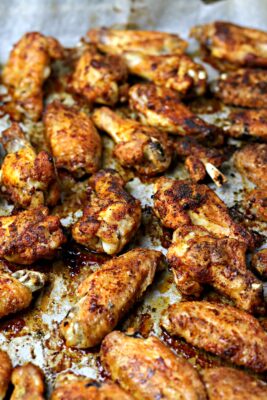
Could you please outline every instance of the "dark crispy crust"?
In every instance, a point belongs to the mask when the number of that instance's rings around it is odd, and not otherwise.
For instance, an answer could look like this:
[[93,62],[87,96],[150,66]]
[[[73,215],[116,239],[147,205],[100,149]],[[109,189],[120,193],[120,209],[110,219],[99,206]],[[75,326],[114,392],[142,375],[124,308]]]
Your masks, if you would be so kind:
[[267,279],[267,250],[266,248],[259,251],[252,256],[251,263],[252,267],[260,274],[262,278]]
[[12,364],[10,359],[7,353],[1,350],[0,351],[0,398],[1,400],[5,398],[5,395],[10,381],[12,369]]
[[15,368],[12,373],[11,381],[14,386],[14,390],[11,397],[11,400],[28,400],[32,399],[37,400],[45,400],[44,393],[45,389],[44,382],[44,376],[42,370],[38,367],[31,363],[28,363],[21,366]]
[[244,110],[232,111],[227,118],[226,125],[223,130],[228,134],[233,137],[250,136],[258,138],[264,141],[267,141],[267,109],[259,109],[257,110]]

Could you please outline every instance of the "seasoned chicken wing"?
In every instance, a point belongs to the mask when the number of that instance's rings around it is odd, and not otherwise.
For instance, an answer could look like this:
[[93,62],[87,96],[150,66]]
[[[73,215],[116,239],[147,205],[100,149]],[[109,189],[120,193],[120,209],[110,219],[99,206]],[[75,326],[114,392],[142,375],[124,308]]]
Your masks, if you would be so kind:
[[65,242],[65,238],[61,229],[59,218],[55,216],[49,216],[49,210],[44,207],[41,207],[21,212],[16,215],[0,217],[0,257],[12,262],[20,264],[31,264],[41,258],[48,258],[53,257],[56,253],[58,248]]
[[225,69],[231,67],[243,66],[266,67],[267,65],[267,33],[256,29],[248,28],[223,21],[215,21],[215,22],[194,27],[191,31],[191,36],[195,37],[200,43],[212,61],[215,62],[216,66],[221,69]]
[[126,390],[137,400],[167,399],[170,400],[202,400],[206,399],[205,390],[196,370],[184,358],[177,356],[156,337],[152,336],[147,339],[132,337],[126,335],[118,331],[114,331],[107,336],[102,343],[101,350],[101,362],[114,381],[118,382],[121,387]]
[[267,188],[262,188],[264,189],[254,189],[248,193],[248,194],[245,198],[245,206],[249,211],[251,213],[255,215],[257,219],[267,222]]
[[241,136],[255,137],[260,139],[263,141],[267,141],[267,109],[258,109],[256,110],[244,110],[232,111],[228,116],[225,122],[224,131],[227,134],[232,137],[243,137]]
[[161,325],[166,329],[169,334],[182,337],[189,343],[221,357],[230,360],[235,364],[248,367],[258,372],[262,372],[267,370],[267,354],[266,350],[267,342],[267,334],[262,327],[257,319],[245,312],[225,304],[213,303],[205,301],[188,301],[174,304],[170,306],[163,315]]
[[254,269],[262,276],[260,277],[267,279],[267,248],[264,248],[253,255],[251,260],[251,264]]
[[212,368],[206,369],[202,372],[202,376],[208,395],[209,400],[265,400],[267,397],[267,385],[261,381],[237,369],[225,367],[218,367],[216,368]]
[[205,284],[212,286],[221,293],[231,298],[236,304],[240,308],[252,313],[261,311],[260,308],[264,309],[263,288],[262,282],[257,279],[246,267],[246,257],[245,255],[247,247],[244,242],[230,238],[216,238],[205,229],[199,226],[181,226],[174,232],[172,244],[168,250],[167,259],[173,271],[175,282],[178,288],[183,294],[199,296]]
[[44,382],[44,377],[43,373],[40,368],[31,363],[28,363],[17,367],[13,370],[11,379],[14,386],[14,390],[11,396],[11,400],[45,400],[44,393],[45,389]]
[[2,78],[3,82],[10,89],[12,97],[19,111],[36,122],[41,116],[43,108],[43,98],[42,87],[44,82],[50,74],[50,63],[52,59],[57,59],[63,57],[63,49],[57,40],[51,37],[45,36],[37,32],[32,32],[24,35],[14,47],[11,53],[8,61],[3,70]]
[[22,130],[17,123],[13,123],[10,128],[2,132],[2,136],[1,141],[7,153],[2,165],[0,173],[2,187],[2,191],[7,192],[14,203],[24,208],[31,207],[37,207],[44,204],[45,200],[45,193],[50,185],[54,183],[56,179],[55,175],[55,171],[52,158],[46,151],[41,151],[38,155],[31,145],[26,139]]
[[46,131],[46,135],[50,144],[55,163],[58,168],[66,169],[74,175],[80,177],[85,174],[91,174],[95,172],[99,169],[101,160],[101,139],[89,116],[74,107],[65,106],[57,100],[48,105],[45,113],[44,120]]
[[67,345],[82,348],[92,347],[100,343],[105,336],[115,328],[121,318],[127,313],[134,303],[140,299],[149,285],[153,282],[154,276],[157,270],[162,269],[163,265],[163,256],[161,252],[141,248],[137,248],[107,262],[97,271],[93,273],[84,281],[80,285],[78,289],[78,301],[68,314],[61,324],[61,332],[66,340]]
[[97,252],[104,252],[111,255],[119,253],[122,249],[132,238],[136,232],[141,222],[141,208],[140,201],[132,197],[124,188],[125,183],[119,174],[115,171],[110,169],[100,171],[91,177],[90,181],[91,185],[91,195],[89,200],[83,211],[83,215],[74,225],[72,229],[72,235],[75,241]]
[[151,31],[125,30],[115,30],[104,28],[90,29],[87,34],[91,42],[97,45],[97,46],[101,51],[112,54],[122,54],[127,51],[135,51],[150,55],[173,54],[182,54],[187,47],[187,42],[183,40],[177,35],[163,32]]
[[153,82],[158,85],[175,90],[182,95],[190,94],[195,95],[204,95],[206,88],[207,74],[203,66],[194,62],[188,55],[158,55],[160,56],[151,55],[140,52],[125,52],[123,55],[130,73],[141,77]]
[[0,351],[0,400],[4,400],[9,384],[11,377],[12,368],[12,364],[10,359],[7,353],[1,350]]
[[129,119],[122,118],[118,114],[106,107],[95,109],[93,116],[93,120],[98,128],[107,132],[116,143],[114,154],[119,161],[123,166],[135,168],[139,173],[147,175],[154,175],[164,171],[169,167],[171,160],[171,156],[169,146],[167,133],[160,131],[155,128],[142,125],[136,121]]

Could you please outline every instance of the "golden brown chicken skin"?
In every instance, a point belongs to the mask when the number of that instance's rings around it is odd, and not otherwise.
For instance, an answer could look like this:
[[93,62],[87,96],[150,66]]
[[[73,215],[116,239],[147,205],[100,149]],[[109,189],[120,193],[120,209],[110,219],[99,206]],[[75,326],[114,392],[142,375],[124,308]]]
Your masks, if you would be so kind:
[[115,30],[104,28],[99,28],[95,29],[92,29],[88,31],[87,35],[92,43],[96,44],[101,51],[111,54],[122,54],[127,51],[135,51],[150,55],[173,54],[180,54],[184,52],[187,47],[187,42],[183,40],[177,35],[163,32],[151,31],[125,30]]
[[124,167],[131,167],[137,170],[141,174],[152,176],[164,171],[169,167],[171,160],[171,154],[168,142],[168,136],[166,132],[162,132],[155,128],[145,126],[133,120],[123,118],[107,107],[103,107],[95,110],[93,116],[93,120],[98,128],[107,132],[112,138],[116,144],[114,151],[115,156]]
[[194,27],[191,31],[191,36],[196,38],[200,43],[203,49],[207,52],[210,59],[219,68],[223,70],[227,68],[232,68],[240,66],[267,67],[267,33],[256,29],[248,28],[223,21],[215,21],[215,22]]
[[267,141],[267,109],[258,109],[256,110],[244,110],[232,111],[227,118],[225,122],[224,131],[226,134],[232,137],[244,137],[242,136],[250,137],[254,137],[259,139],[263,141]]
[[21,212],[17,215],[0,217],[0,258],[3,258],[8,261],[20,264],[31,264],[41,258],[50,258],[54,256],[61,245],[65,242],[65,238],[61,229],[59,218],[55,216],[49,216],[49,210],[44,207],[36,208]]
[[251,265],[260,275],[260,276],[266,280],[267,278],[267,248],[264,248],[253,255],[251,261]]
[[154,56],[139,52],[125,52],[123,56],[130,73],[138,76],[153,82],[157,85],[172,89],[178,92],[182,95],[204,95],[206,88],[207,74],[203,66],[193,61],[189,56],[183,55],[166,55]]
[[31,207],[37,207],[45,204],[45,194],[48,189],[56,180],[54,165],[51,156],[45,151],[41,151],[38,155],[25,137],[23,131],[17,123],[13,123],[10,128],[2,132],[2,136],[1,140],[7,154],[4,159],[0,173],[2,188],[2,192],[7,193],[13,202],[19,206],[24,208]]
[[85,348],[92,347],[100,343],[105,336],[115,328],[121,318],[126,314],[136,301],[140,299],[148,287],[153,281],[156,271],[163,268],[163,256],[160,252],[147,249],[137,248],[107,262],[97,271],[92,274],[79,285],[78,292],[78,301],[68,314],[61,324],[61,332],[65,339],[67,345],[80,348]]
[[251,315],[241,310],[225,304],[213,303],[205,301],[189,301],[174,304],[169,307],[162,316],[161,324],[164,329],[171,335],[182,337],[189,343],[230,361],[238,365],[247,367],[257,372],[262,372],[267,370],[267,354],[266,350],[267,340],[267,334],[263,329],[258,320]]
[[10,359],[7,353],[1,350],[0,351],[0,400],[4,400],[9,384],[11,377],[12,368],[12,364]]
[[63,49],[57,40],[51,37],[45,36],[37,32],[32,32],[24,35],[14,47],[7,63],[3,70],[2,78],[3,82],[10,89],[13,100],[17,106],[18,110],[36,122],[41,116],[43,108],[43,96],[42,87],[44,82],[50,74],[50,66],[51,60],[63,57]]
[[44,122],[46,131],[46,135],[50,145],[55,162],[57,168],[67,170],[75,176],[80,177],[86,174],[91,174],[97,171],[100,167],[102,147],[100,137],[90,118],[87,114],[72,107],[66,106],[58,101],[54,101],[47,106],[44,118]]
[[97,252],[104,252],[111,255],[119,253],[122,249],[132,238],[136,232],[141,222],[141,208],[140,201],[131,196],[124,187],[125,183],[119,174],[115,170],[109,169],[100,171],[91,177],[90,181],[91,187],[90,197],[83,211],[83,215],[74,225],[72,229],[72,235],[75,241]]
[[174,232],[173,237],[172,244],[168,250],[167,257],[168,262],[172,269],[177,287],[184,295],[189,295],[200,296],[204,286],[208,284],[213,287],[221,293],[231,298],[239,308],[252,313],[264,311],[263,287],[262,282],[258,280],[246,266],[246,251],[247,247],[244,242],[230,238],[216,238],[204,228],[197,226],[181,226]]
[[131,337],[117,331],[115,331],[106,336],[101,347],[101,360],[102,364],[114,381],[118,382],[121,387],[126,390],[137,400],[167,399],[178,400],[202,400],[206,399],[205,390],[196,370],[183,358],[177,356],[157,338],[153,336],[146,339]]
[[216,368],[212,368],[206,369],[202,372],[202,376],[208,395],[209,400],[265,400],[267,397],[267,385],[261,381],[237,369],[225,367],[218,367]]
[[267,179],[266,181],[267,173],[267,143],[257,143],[253,144],[248,144],[239,150],[235,152],[234,158],[234,162],[235,166],[239,171],[243,175],[255,184],[260,188],[267,189]]
[[264,189],[254,189],[250,192],[248,194],[245,198],[244,201],[245,208],[251,213],[256,216],[257,221],[258,220],[267,222],[267,188],[262,188]]
[[44,377],[43,373],[40,368],[31,363],[28,363],[21,366],[16,367],[13,371],[11,381],[14,386],[14,390],[11,396],[11,400],[45,400],[44,393],[45,389],[44,382]]

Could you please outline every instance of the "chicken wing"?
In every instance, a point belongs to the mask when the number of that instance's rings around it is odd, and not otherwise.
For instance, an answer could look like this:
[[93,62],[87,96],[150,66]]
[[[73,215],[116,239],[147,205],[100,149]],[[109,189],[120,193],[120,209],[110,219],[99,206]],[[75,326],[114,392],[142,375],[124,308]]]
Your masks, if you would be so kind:
[[14,369],[12,375],[11,381],[14,386],[14,390],[11,396],[11,400],[45,400],[44,393],[45,389],[44,384],[44,378],[43,373],[40,368],[31,363],[27,363]]
[[78,289],[78,302],[70,311],[61,324],[61,332],[66,340],[67,345],[82,348],[92,347],[100,343],[105,336],[115,328],[119,321],[142,296],[147,288],[153,281],[156,271],[163,268],[163,256],[161,252],[141,248],[137,248],[107,262],[100,269],[89,276],[85,281],[81,283]]
[[251,263],[252,267],[262,276],[260,277],[267,279],[267,248],[266,248],[259,251],[252,256]]
[[92,43],[96,44],[101,51],[111,54],[122,54],[127,51],[135,51],[150,55],[173,54],[182,54],[186,49],[188,44],[177,35],[163,32],[151,31],[125,30],[115,30],[104,28],[98,28],[96,29],[92,29],[88,31],[87,35]]
[[245,255],[247,247],[245,243],[235,239],[227,238],[216,238],[204,228],[196,226],[181,226],[174,232],[172,244],[168,250],[167,259],[173,271],[175,282],[178,288],[183,294],[199,296],[205,284],[211,285],[222,294],[228,296],[235,302],[238,307],[250,312],[260,312],[262,307],[264,310],[263,287],[262,282],[257,279],[246,267],[246,257]]
[[17,123],[13,123],[10,128],[2,132],[2,143],[5,149],[8,153],[4,159],[0,173],[3,192],[7,192],[13,202],[23,208],[32,207],[32,208],[44,205],[45,201],[45,193],[48,189],[56,180],[55,171],[52,158],[46,151],[41,151],[38,155],[31,145],[26,139],[22,130]]
[[259,109],[257,110],[243,110],[233,111],[230,113],[225,121],[224,132],[230,136],[238,138],[244,136],[251,137],[255,137],[263,141],[267,141],[267,109]]
[[215,21],[215,22],[194,27],[191,31],[190,35],[198,40],[202,46],[203,50],[207,53],[208,57],[214,62],[217,67],[223,70],[227,68],[234,68],[240,66],[267,67],[267,33],[259,30],[244,27],[223,21]]
[[57,40],[51,37],[45,36],[37,32],[32,32],[24,35],[14,47],[11,52],[9,60],[3,70],[2,78],[4,83],[10,89],[12,97],[18,108],[27,117],[37,121],[41,116],[43,108],[43,98],[42,87],[44,82],[50,74],[50,64],[51,60],[63,57],[63,49]]
[[267,342],[267,334],[262,327],[257,319],[245,312],[225,304],[213,303],[205,301],[188,301],[174,304],[170,306],[162,316],[161,325],[166,329],[169,334],[182,337],[189,343],[221,357],[229,360],[238,365],[250,368],[258,372],[262,372],[267,370],[267,354],[266,350]]
[[0,400],[4,400],[9,384],[11,377],[12,368],[12,364],[10,359],[7,353],[1,350],[0,351]]
[[184,358],[177,356],[157,338],[153,336],[146,339],[131,337],[117,331],[113,331],[104,340],[101,347],[101,362],[114,381],[118,382],[121,387],[126,390],[137,400],[163,399],[176,400],[202,400],[206,399],[205,390],[196,370]]
[[245,207],[251,213],[256,216],[258,220],[267,222],[267,191],[264,187],[263,189],[254,189],[250,192],[248,194],[245,198]]
[[104,252],[111,255],[119,253],[122,249],[132,238],[135,234],[141,222],[141,208],[140,201],[132,197],[124,188],[125,183],[119,174],[115,171],[110,169],[100,171],[91,177],[90,182],[92,187],[90,199],[83,210],[83,215],[74,225],[72,229],[72,235],[75,241],[97,252]]
[[46,131],[46,135],[50,144],[53,156],[55,160],[56,167],[68,170],[69,172],[78,177],[96,172],[100,167],[102,147],[101,144],[101,139],[89,116],[73,107],[65,106],[58,101],[54,101],[48,105],[45,113],[44,120]]
[[267,385],[259,380],[237,369],[225,367],[214,368],[206,369],[202,372],[202,376],[208,395],[209,400],[265,400],[267,397]]
[[48,216],[49,212],[47,208],[43,207],[36,208],[21,212],[16,215],[0,217],[0,257],[12,262],[20,264],[31,264],[41,258],[52,258],[56,253],[58,248],[65,242],[65,238],[61,229],[59,218],[55,216]]
[[106,107],[96,109],[93,115],[93,120],[98,128],[107,132],[116,143],[114,154],[121,164],[126,167],[134,167],[139,173],[147,175],[154,175],[164,171],[169,167],[171,160],[171,156],[168,141],[167,133],[160,131],[155,128],[142,125],[134,120],[122,118],[118,114]]
[[203,95],[206,90],[207,74],[203,66],[194,62],[188,55],[161,55],[157,56],[153,55],[149,55],[141,52],[124,52],[123,57],[126,62],[128,69],[130,73],[141,77],[153,82],[157,85],[172,89],[178,92],[182,95]]

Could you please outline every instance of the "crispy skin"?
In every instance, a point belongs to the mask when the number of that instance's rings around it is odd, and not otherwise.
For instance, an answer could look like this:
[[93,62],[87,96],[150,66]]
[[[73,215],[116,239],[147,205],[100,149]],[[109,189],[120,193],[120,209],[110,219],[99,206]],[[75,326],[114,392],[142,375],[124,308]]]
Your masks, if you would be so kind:
[[238,365],[250,368],[258,372],[262,372],[267,370],[267,354],[266,350],[267,342],[267,334],[263,329],[258,320],[248,313],[225,304],[213,303],[205,301],[189,301],[173,304],[167,309],[162,318],[161,325],[166,329],[169,334],[182,337],[189,343],[221,357],[229,360]]
[[45,400],[44,393],[45,389],[44,384],[44,378],[43,373],[40,368],[31,363],[27,363],[22,366],[16,367],[13,371],[11,380],[14,386],[14,390],[11,396],[11,400]]
[[259,251],[252,256],[251,263],[252,267],[260,274],[262,278],[267,279],[267,248],[266,248]]
[[188,55],[164,55],[154,56],[138,52],[127,52],[122,54],[130,73],[141,77],[153,82],[157,85],[172,89],[178,92],[182,95],[190,94],[193,95],[204,95],[206,88],[207,74],[203,66],[194,62]]
[[1,182],[12,201],[23,208],[32,207],[37,207],[45,204],[45,193],[50,185],[56,180],[53,162],[50,156],[46,151],[41,151],[38,155],[31,145],[26,139],[23,132],[17,123],[13,123],[10,128],[2,132],[2,142],[7,153],[0,172],[1,176]]
[[199,296],[202,292],[203,286],[207,284],[212,286],[221,293],[231,298],[236,304],[240,308],[252,313],[264,308],[263,291],[263,284],[246,268],[246,258],[245,256],[247,247],[245,243],[235,239],[229,238],[217,238],[201,227],[195,226],[181,226],[174,232],[172,244],[168,250],[167,259],[173,271],[175,282],[178,288],[183,294]]
[[0,273],[0,290],[1,294],[0,301],[0,318],[8,315],[12,313],[15,313],[29,306],[32,300],[32,293],[30,289],[26,286],[21,283],[21,282],[10,275],[4,273]]
[[43,98],[42,87],[44,82],[50,74],[50,63],[52,59],[57,59],[63,57],[63,49],[57,40],[51,37],[47,37],[37,32],[32,32],[24,35],[12,50],[8,61],[3,70],[2,78],[5,85],[10,88],[13,99],[16,104],[19,111],[36,122],[41,116],[43,108]]
[[7,353],[1,350],[0,351],[0,400],[4,400],[6,392],[7,391],[11,376],[12,368],[12,364],[10,359]]
[[65,339],[67,345],[82,348],[92,347],[100,343],[105,336],[115,328],[119,321],[142,296],[147,288],[153,281],[157,269],[161,269],[163,265],[163,254],[157,251],[139,248],[137,248],[107,262],[97,271],[92,274],[84,281],[80,285],[78,289],[78,301],[68,314],[61,324],[61,332]]
[[239,69],[240,70],[222,74],[214,88],[216,96],[222,100],[226,104],[243,107],[254,108],[267,108],[267,70]]
[[73,76],[71,85],[74,91],[82,95],[91,103],[97,103],[109,105],[114,105],[119,101],[120,93],[120,86],[127,80],[127,68],[123,59],[117,55],[103,55],[92,49],[87,49],[82,55],[78,61]]
[[44,120],[46,131],[46,135],[50,144],[57,168],[62,168],[67,170],[75,176],[80,177],[85,174],[91,174],[95,172],[99,169],[100,165],[102,148],[101,143],[101,139],[89,116],[73,107],[69,107],[62,104],[58,101],[54,101],[48,105],[45,113]]
[[267,397],[267,388],[266,384],[239,370],[233,368],[221,367],[206,369],[202,372],[202,377],[208,393],[209,400],[265,400]]
[[254,183],[260,188],[264,188],[267,189],[267,182],[266,178],[267,174],[267,143],[256,143],[254,144],[248,144],[244,146],[241,150],[236,151],[234,157],[234,161],[235,165],[239,172]]
[[101,51],[111,54],[122,54],[127,51],[135,51],[150,55],[173,54],[180,54],[184,52],[187,47],[187,42],[181,39],[178,35],[161,32],[153,31],[123,30],[115,30],[104,28],[100,28],[96,29],[92,29],[87,32],[87,35],[92,43],[96,44]]
[[152,176],[164,171],[169,167],[171,160],[171,156],[168,141],[167,133],[160,131],[155,128],[142,125],[134,120],[122,118],[118,114],[106,107],[96,109],[93,115],[93,120],[98,128],[107,132],[112,138],[116,144],[114,151],[115,156],[123,166],[135,168],[139,173]]
[[101,361],[106,370],[110,373],[112,379],[131,394],[137,400],[163,399],[176,400],[202,400],[206,399],[205,390],[196,370],[183,358],[177,356],[157,338],[152,336],[147,339],[142,339],[128,336],[118,331],[114,331],[107,336],[104,340],[101,347]]
[[132,238],[136,232],[141,222],[141,208],[140,201],[132,197],[124,188],[125,183],[119,174],[115,171],[110,169],[100,171],[91,177],[90,182],[92,186],[90,199],[83,210],[83,215],[72,228],[72,235],[75,241],[86,246],[91,249],[98,252],[104,252],[111,255],[119,253],[122,249]]
[[52,258],[56,253],[58,248],[65,242],[65,238],[61,229],[59,218],[55,216],[49,216],[49,210],[44,207],[38,207],[40,208],[31,209],[12,216],[0,217],[0,257],[12,262],[20,264],[31,264],[41,258]]
[[245,206],[249,211],[250,212],[255,215],[257,219],[267,222],[267,189],[263,188],[264,189],[255,189],[250,192],[249,193],[245,198]]
[[215,21],[215,22],[194,27],[191,31],[191,36],[196,38],[207,52],[210,57],[210,59],[216,62],[216,66],[222,69],[229,67],[247,66],[260,67],[267,67],[267,33],[259,30],[244,27],[227,22],[221,21]]
[[267,109],[259,109],[257,110],[244,110],[232,111],[229,115],[226,120],[226,124],[224,128],[224,132],[233,137],[243,137],[241,136],[255,137],[260,139],[263,141],[267,141]]

